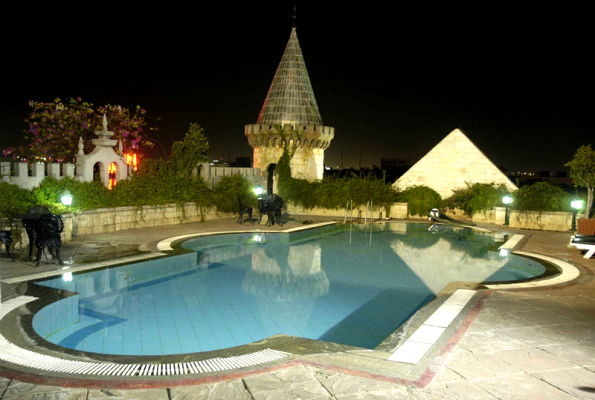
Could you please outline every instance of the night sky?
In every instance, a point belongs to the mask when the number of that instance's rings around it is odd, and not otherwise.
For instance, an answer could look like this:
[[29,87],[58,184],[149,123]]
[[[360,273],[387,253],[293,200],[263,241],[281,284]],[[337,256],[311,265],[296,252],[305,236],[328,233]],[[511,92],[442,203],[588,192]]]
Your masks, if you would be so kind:
[[[361,150],[365,166],[379,165],[381,157],[419,159],[453,129],[460,127],[495,164],[513,170],[562,170],[580,145],[594,143],[595,122],[594,113],[595,73],[591,58],[593,34],[585,11],[538,8],[527,10],[501,7],[500,2],[472,8],[435,8],[426,3],[417,8],[400,5],[380,7],[373,3],[359,3],[359,8],[312,4],[298,4],[298,35],[324,124],[337,128],[335,137],[326,153],[326,165],[338,166],[343,152],[345,166],[358,166]],[[11,34],[5,37],[2,55],[3,81],[0,91],[0,149],[20,144],[29,100],[45,101],[79,96],[95,105],[118,104],[128,107],[143,106],[160,130],[153,136],[169,151],[172,141],[181,139],[192,121],[204,127],[210,142],[211,158],[249,157],[252,153],[244,134],[244,125],[255,123],[290,35],[293,2],[241,4],[219,2],[222,5],[168,8],[167,4],[128,11],[115,6],[85,11],[48,9],[22,20],[17,15],[8,21]],[[158,144],[149,153],[156,158],[164,154]]]

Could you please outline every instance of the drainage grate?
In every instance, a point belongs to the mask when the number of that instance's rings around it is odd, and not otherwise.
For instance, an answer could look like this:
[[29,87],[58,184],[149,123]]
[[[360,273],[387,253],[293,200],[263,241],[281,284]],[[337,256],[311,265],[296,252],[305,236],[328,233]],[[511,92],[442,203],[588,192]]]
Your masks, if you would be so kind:
[[[169,364],[123,364],[87,362],[68,360],[42,354],[18,347],[0,335],[0,359],[18,365],[48,371],[73,374],[105,376],[168,376],[177,375],[200,374],[244,368],[282,359],[288,357],[291,353],[268,349],[236,357],[216,358],[206,360]],[[21,297],[9,300],[0,304],[0,321],[12,310],[37,299],[33,297],[21,296]]]

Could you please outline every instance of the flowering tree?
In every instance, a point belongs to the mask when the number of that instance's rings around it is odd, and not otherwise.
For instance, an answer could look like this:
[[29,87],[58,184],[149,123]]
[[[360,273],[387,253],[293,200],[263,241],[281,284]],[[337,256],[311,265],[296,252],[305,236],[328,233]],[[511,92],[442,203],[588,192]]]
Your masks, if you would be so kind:
[[133,111],[118,105],[108,105],[96,107],[91,103],[83,102],[80,97],[63,103],[58,97],[52,102],[47,103],[30,101],[32,111],[25,120],[28,125],[28,129],[24,131],[26,144],[18,149],[11,147],[2,152],[4,156],[39,158],[45,158],[52,161],[73,161],[78,151],[79,136],[83,138],[85,154],[89,152],[94,148],[91,140],[96,138],[94,131],[102,129],[102,115],[106,113],[108,121],[108,130],[115,132],[111,139],[121,140],[125,153],[135,151],[143,146],[152,147],[153,143],[148,140],[143,132],[158,129],[153,127],[148,127],[145,118],[146,111],[138,106]]

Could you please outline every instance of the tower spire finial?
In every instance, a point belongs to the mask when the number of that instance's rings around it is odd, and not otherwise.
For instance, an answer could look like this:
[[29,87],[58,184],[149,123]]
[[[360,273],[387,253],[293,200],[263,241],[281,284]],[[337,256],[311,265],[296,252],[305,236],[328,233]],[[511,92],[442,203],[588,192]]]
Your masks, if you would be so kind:
[[296,26],[296,9],[297,9],[296,5],[294,5],[293,10],[293,27],[295,30]]

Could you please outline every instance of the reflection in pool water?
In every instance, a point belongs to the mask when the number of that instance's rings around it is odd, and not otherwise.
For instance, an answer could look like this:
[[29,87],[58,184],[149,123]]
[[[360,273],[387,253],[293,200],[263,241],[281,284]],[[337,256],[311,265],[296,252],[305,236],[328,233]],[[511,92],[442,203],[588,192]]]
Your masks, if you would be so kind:
[[498,281],[522,279],[544,273],[544,267],[535,261],[511,255],[503,258],[498,251],[489,251],[495,243],[493,236],[445,226],[429,233],[424,225],[391,224],[360,229],[351,226],[345,230],[336,227],[290,234],[237,234],[197,238],[186,242],[183,246],[197,252],[115,268],[74,275],[72,281],[53,279],[40,284],[79,293],[44,308],[33,318],[34,329],[47,340],[69,348],[111,354],[148,355],[198,352],[247,344],[279,333],[369,348],[375,347],[451,281]]

